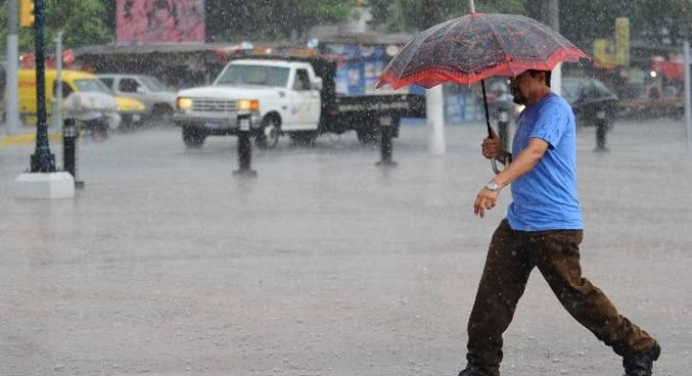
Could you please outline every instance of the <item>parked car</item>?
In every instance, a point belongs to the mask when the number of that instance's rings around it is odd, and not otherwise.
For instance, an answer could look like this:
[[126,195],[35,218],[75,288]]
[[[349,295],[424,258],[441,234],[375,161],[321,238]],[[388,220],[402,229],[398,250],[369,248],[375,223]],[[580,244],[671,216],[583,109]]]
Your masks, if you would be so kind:
[[[135,99],[117,95],[94,75],[88,72],[72,70],[61,70],[61,81],[57,80],[57,71],[53,69],[46,69],[44,73],[45,83],[46,110],[49,116],[52,112],[55,97],[58,87],[57,83],[62,82],[62,96],[67,99],[72,93],[80,92],[85,93],[98,93],[113,96],[117,106],[120,119],[120,127],[133,127],[140,121],[141,115],[145,108],[144,104]],[[19,69],[18,74],[18,90],[19,110],[23,123],[36,123],[37,106],[36,95],[37,86],[35,69]]]
[[597,79],[582,77],[563,77],[561,87],[563,96],[571,106],[575,114],[578,127],[583,126],[595,126],[597,122],[597,115],[599,108],[604,110],[608,127],[612,127],[617,117],[619,100],[618,96]]
[[136,99],[143,103],[146,107],[143,115],[145,118],[168,123],[171,119],[175,108],[176,92],[169,89],[159,80],[155,77],[147,75],[129,74],[98,74],[97,77],[109,87],[118,95],[125,96]]
[[[619,97],[609,89],[600,81],[594,78],[578,77],[563,77],[561,87],[561,95],[565,98],[572,108],[576,118],[577,126],[595,126],[597,119],[597,110],[602,108],[605,112],[606,119],[608,127],[612,127],[617,117],[619,110]],[[496,116],[496,108],[503,106],[507,106],[510,110],[510,114],[515,121],[523,110],[525,106],[512,103],[512,96],[507,85],[503,87],[495,81],[496,86],[492,86],[488,95],[490,112]]]

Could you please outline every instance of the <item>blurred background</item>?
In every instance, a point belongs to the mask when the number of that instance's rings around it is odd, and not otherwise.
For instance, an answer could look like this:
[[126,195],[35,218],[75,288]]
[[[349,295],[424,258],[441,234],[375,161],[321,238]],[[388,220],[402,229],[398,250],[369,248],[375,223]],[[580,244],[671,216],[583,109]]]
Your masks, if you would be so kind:
[[[49,68],[55,65],[56,35],[62,31],[64,68],[100,74],[143,74],[160,80],[172,91],[209,83],[224,66],[233,50],[245,46],[302,46],[314,49],[338,62],[336,81],[339,94],[375,94],[374,81],[391,57],[416,33],[436,23],[468,13],[468,2],[455,0],[297,0],[275,1],[207,0],[45,0],[46,63]],[[577,90],[590,91],[606,89],[617,97],[616,115],[629,118],[668,116],[679,119],[683,113],[683,82],[682,43],[692,35],[691,0],[658,1],[594,0],[490,0],[476,2],[476,11],[520,14],[535,18],[558,29],[568,39],[594,57],[588,64],[571,64],[563,66],[563,74],[568,77],[596,79],[597,89],[576,85]],[[482,121],[483,115],[478,89],[455,85],[444,85],[445,120],[448,125]],[[31,68],[34,64],[32,27],[20,27],[18,35],[20,67]],[[7,25],[7,0],[0,2],[0,24]],[[0,49],[4,58],[8,29],[0,28]],[[575,98],[575,84],[573,79],[569,90]],[[412,87],[408,91],[423,94],[422,90]],[[493,95],[502,96],[501,87]]]

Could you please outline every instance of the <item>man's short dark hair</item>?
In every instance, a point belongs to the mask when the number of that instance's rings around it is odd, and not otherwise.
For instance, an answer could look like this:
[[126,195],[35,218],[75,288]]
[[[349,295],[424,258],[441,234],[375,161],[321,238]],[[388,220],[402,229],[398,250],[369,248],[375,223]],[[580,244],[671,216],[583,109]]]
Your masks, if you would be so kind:
[[529,69],[529,74],[533,77],[540,73],[545,73],[545,81],[547,86],[550,87],[551,87],[551,77],[552,71],[531,70],[530,71]]

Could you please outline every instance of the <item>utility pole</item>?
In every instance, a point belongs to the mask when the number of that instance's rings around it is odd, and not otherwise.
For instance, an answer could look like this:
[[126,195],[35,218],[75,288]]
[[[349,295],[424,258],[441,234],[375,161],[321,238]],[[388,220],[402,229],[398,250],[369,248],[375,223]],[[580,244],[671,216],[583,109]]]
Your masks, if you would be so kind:
[[62,55],[63,51],[62,44],[62,39],[63,31],[59,30],[56,37],[56,83],[55,102],[52,111],[53,129],[58,131],[62,128],[63,116],[62,118],[63,98],[63,85],[62,74],[63,60]]
[[[41,199],[61,199],[74,197],[75,182],[71,173],[64,171],[55,171],[55,156],[51,154],[48,142],[48,124],[46,120],[46,63],[43,39],[43,25],[44,17],[43,8],[44,0],[21,0],[25,10],[22,14],[21,23],[28,26],[33,20],[35,41],[34,46],[36,61],[36,151],[31,157],[31,169],[15,178],[16,194],[18,198]],[[29,8],[33,8],[33,15],[27,13]]]
[[18,13],[19,9],[18,4],[18,0],[10,0],[7,2],[8,18],[8,29],[6,59],[6,79],[5,110],[7,129],[7,134],[14,134],[18,133],[20,124],[19,115],[18,84]]
[[[559,0],[530,0],[531,6],[535,11],[533,15],[538,21],[548,26],[557,32],[560,32],[559,11]],[[558,63],[552,71],[551,84],[551,90],[557,94],[561,94],[561,63]]]
[[692,87],[690,73],[690,43],[686,39],[683,43],[684,69],[684,88],[685,114],[686,142],[686,146],[688,150],[692,150],[692,112],[691,107],[692,97],[691,93]]
[[[547,2],[547,13],[548,20],[547,24],[554,30],[558,33],[560,31],[559,10],[559,0],[543,0]],[[561,71],[562,63],[558,63],[553,70],[551,80],[551,90],[560,96],[561,93],[561,87],[562,75]]]
[[30,3],[26,0],[22,0],[22,6],[29,4],[33,10],[33,18],[25,11],[22,15],[22,24],[28,25],[33,21],[34,28],[35,48],[37,117],[36,149],[30,160],[30,170],[22,174],[15,180],[16,190],[16,196],[20,198],[37,199],[58,199],[73,198],[75,194],[75,183],[73,175],[64,171],[56,171],[55,162],[55,156],[50,152],[46,109],[45,86],[44,20],[44,0],[36,0]]
[[[558,32],[560,31],[559,10],[559,0],[548,0],[548,7],[549,21],[548,25],[553,29]],[[552,91],[559,95],[561,94],[561,89],[562,73],[561,68],[562,64],[559,62],[553,70],[551,80],[551,86]]]
[[50,152],[48,132],[46,104],[45,87],[45,64],[44,31],[44,4],[43,0],[35,0],[34,17],[35,15],[35,53],[36,75],[37,111],[37,124],[36,147],[35,154],[31,156],[31,172],[35,173],[39,172],[44,173],[56,172],[54,155]]
[[[533,0],[534,8],[538,10],[536,14],[536,19],[541,22],[547,25],[552,29],[560,33],[560,0]],[[550,84],[550,88],[554,93],[561,94],[562,82],[562,63],[558,63],[553,70],[552,78]]]
[[[444,110],[443,106],[444,98],[442,85],[438,85],[426,91],[426,114],[427,124],[430,130],[429,143],[429,150],[434,155],[440,156],[445,154],[446,150],[444,128]],[[421,3],[421,13],[423,25],[422,26],[426,29],[433,26],[440,21],[440,15],[438,9],[438,0],[423,0]]]

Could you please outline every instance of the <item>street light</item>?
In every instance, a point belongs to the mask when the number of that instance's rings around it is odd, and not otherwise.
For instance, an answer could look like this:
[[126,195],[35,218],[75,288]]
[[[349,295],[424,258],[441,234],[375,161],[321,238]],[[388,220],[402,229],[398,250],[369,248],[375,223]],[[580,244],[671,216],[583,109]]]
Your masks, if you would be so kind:
[[35,53],[37,101],[37,129],[35,154],[31,156],[31,172],[35,173],[39,172],[43,173],[56,172],[55,156],[50,152],[46,111],[45,88],[45,68],[44,45],[44,23],[43,0],[35,0],[34,17],[35,15]]

